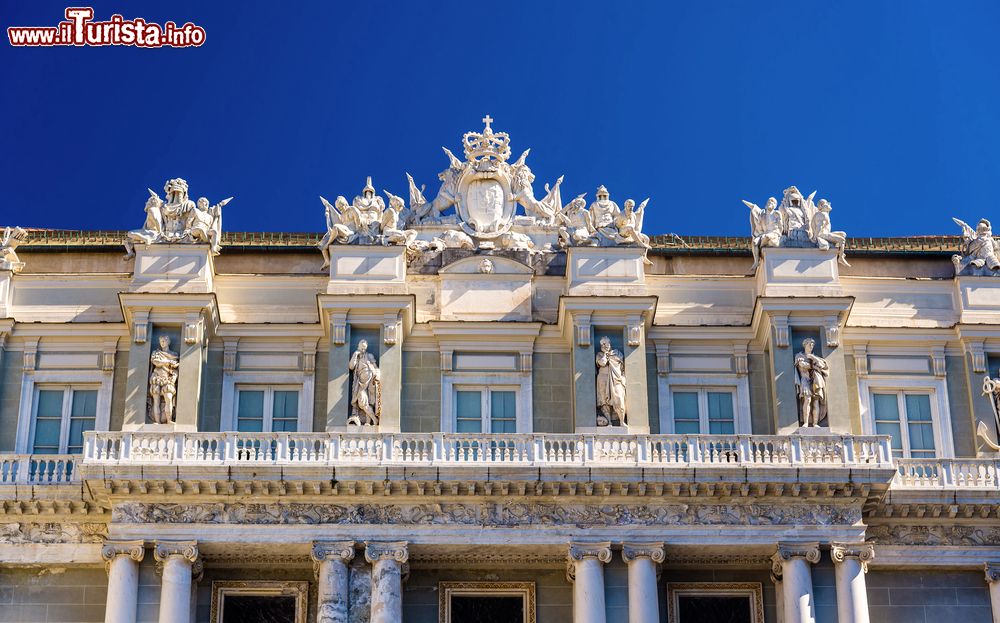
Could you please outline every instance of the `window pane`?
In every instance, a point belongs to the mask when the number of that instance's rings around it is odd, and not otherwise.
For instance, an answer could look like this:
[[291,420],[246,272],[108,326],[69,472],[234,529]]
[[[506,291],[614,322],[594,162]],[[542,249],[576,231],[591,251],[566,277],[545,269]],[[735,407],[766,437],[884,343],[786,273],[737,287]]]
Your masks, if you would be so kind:
[[475,433],[482,432],[482,395],[481,391],[473,391],[461,390],[456,392],[456,431],[463,433]]
[[243,432],[263,432],[264,390],[240,390],[238,394],[238,405],[237,430]]
[[710,434],[735,434],[733,410],[733,396],[731,392],[707,392],[709,427]]
[[276,390],[274,393],[274,401],[271,430],[274,432],[296,432],[298,423],[298,410],[299,392],[294,390]]
[[933,452],[935,446],[934,441],[933,426],[928,422],[920,422],[912,423],[908,423],[908,430],[911,453],[920,450]]
[[87,417],[92,418],[96,417],[96,410],[97,390],[74,390],[72,398],[71,417]]
[[497,433],[516,433],[516,392],[512,391],[492,391],[490,395],[491,399],[491,431]]
[[49,417],[62,418],[63,390],[40,390],[38,393],[38,404],[36,412],[37,417]]
[[674,424],[675,432],[679,434],[699,434],[700,428],[698,406],[698,392],[673,392],[674,420]]
[[929,394],[906,394],[905,398],[906,418],[908,422],[920,421],[927,422],[932,422]]
[[876,421],[899,421],[898,403],[896,394],[881,394],[877,393],[873,395],[873,402],[874,416]]
[[72,453],[82,453],[83,447],[83,433],[87,431],[92,431],[95,427],[95,418],[73,418],[70,422],[70,428],[67,452]]

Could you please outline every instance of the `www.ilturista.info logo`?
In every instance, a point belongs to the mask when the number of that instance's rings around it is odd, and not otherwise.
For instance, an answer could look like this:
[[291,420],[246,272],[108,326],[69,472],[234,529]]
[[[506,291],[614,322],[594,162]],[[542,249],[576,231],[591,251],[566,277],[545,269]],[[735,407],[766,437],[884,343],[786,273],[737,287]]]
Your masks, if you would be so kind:
[[54,27],[7,27],[9,43],[13,46],[45,47],[50,46],[102,46],[115,45],[151,48],[168,47],[198,47],[206,41],[205,29],[189,22],[179,27],[172,20],[161,24],[148,22],[141,18],[127,20],[117,13],[107,21],[93,21],[94,11],[92,7],[70,7],[65,9],[65,20]]

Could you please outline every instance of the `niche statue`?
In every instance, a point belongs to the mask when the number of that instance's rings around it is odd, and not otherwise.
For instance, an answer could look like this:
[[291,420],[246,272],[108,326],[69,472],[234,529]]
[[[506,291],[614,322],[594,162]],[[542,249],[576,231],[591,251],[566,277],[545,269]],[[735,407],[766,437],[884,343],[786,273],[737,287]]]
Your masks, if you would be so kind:
[[179,360],[178,354],[169,349],[170,343],[170,336],[162,335],[159,339],[159,349],[152,352],[150,359],[151,372],[149,380],[150,416],[155,424],[169,424],[173,419],[177,387]]
[[829,372],[829,364],[825,359],[814,354],[815,341],[811,338],[805,338],[802,343],[803,351],[796,354],[794,359],[795,375],[795,383],[799,404],[800,422],[803,427],[815,427],[827,417],[827,393],[826,389]]
[[624,362],[622,353],[612,347],[609,337],[605,336],[600,339],[600,351],[595,358],[598,369],[596,384],[598,414],[597,419],[597,426],[621,425],[626,425],[626,383]]
[[381,382],[380,371],[376,364],[375,357],[367,351],[368,345],[366,340],[361,339],[357,349],[352,355],[349,362],[349,368],[352,373],[352,383],[351,414],[348,420],[348,425],[367,426],[378,426],[381,414]]

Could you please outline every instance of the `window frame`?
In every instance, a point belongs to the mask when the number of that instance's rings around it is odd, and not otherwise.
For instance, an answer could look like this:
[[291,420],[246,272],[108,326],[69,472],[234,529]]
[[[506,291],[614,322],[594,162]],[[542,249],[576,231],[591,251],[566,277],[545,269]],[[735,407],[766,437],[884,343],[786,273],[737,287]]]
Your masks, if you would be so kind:
[[[235,432],[239,421],[239,394],[243,391],[264,391],[264,396],[262,420],[263,433],[273,433],[274,397],[275,391],[294,391],[298,393],[297,430],[301,420],[298,416],[301,412],[302,390],[301,385],[287,384],[235,384],[235,394],[233,420],[233,428]],[[304,432],[298,430],[294,432]]]
[[238,389],[254,386],[268,386],[278,389],[286,388],[299,390],[298,418],[297,427],[299,433],[313,432],[314,375],[300,371],[276,372],[241,371],[227,371],[223,379],[220,426],[220,432],[235,432],[238,419]]
[[[947,390],[946,380],[938,378],[890,376],[866,377],[859,381],[860,412],[863,433],[867,435],[877,435],[875,426],[874,397],[876,393],[897,393],[897,400],[904,403],[903,394],[930,394],[931,420],[935,443],[935,459],[946,458],[954,458],[954,446],[952,436],[950,411]],[[903,458],[911,459],[908,439],[909,431],[905,430],[902,434]],[[901,431],[907,427],[905,404],[900,404],[900,419]]]
[[684,596],[731,597],[745,596],[750,602],[751,623],[765,623],[762,594],[762,583],[756,582],[667,582],[667,606],[669,623],[684,623],[679,616],[679,597]]
[[[34,455],[35,435],[37,426],[38,408],[40,404],[39,397],[41,391],[52,391],[59,390],[62,394],[62,402],[60,414],[60,428],[58,448],[53,454],[69,454],[69,439],[72,417],[73,398],[76,391],[95,391],[100,397],[100,386],[92,383],[35,383],[33,389],[31,423],[28,435],[29,451]],[[96,430],[99,407],[95,404],[95,412],[94,421]],[[81,455],[84,447],[81,447]]]
[[[445,433],[457,433],[457,391],[473,390],[484,388],[499,391],[515,391],[515,424],[516,434],[527,434],[533,432],[531,378],[530,373],[516,372],[484,372],[449,372],[442,375],[442,386],[441,431]],[[487,429],[486,424],[491,421],[488,400],[483,399],[484,408],[481,414],[484,422],[483,431]],[[485,432],[479,434],[493,434]]]
[[[109,431],[110,422],[113,376],[111,371],[96,370],[37,370],[25,371],[22,377],[17,429],[14,452],[22,454],[31,454],[34,446],[35,416],[37,410],[38,390],[53,387],[73,387],[79,389],[97,389],[97,398],[94,431]],[[65,448],[69,438],[64,436],[62,431],[68,428],[69,422],[65,417],[66,398],[64,394],[63,422],[61,425],[60,448]],[[66,451],[58,454],[68,454]]]
[[210,610],[210,622],[215,623],[222,623],[224,618],[225,600],[227,596],[294,597],[296,605],[295,618],[296,623],[306,623],[309,609],[309,581],[276,581],[268,580],[246,581],[217,580],[212,582],[212,596]]
[[534,582],[477,582],[443,581],[438,583],[439,605],[439,623],[451,623],[451,601],[453,596],[476,597],[521,597],[524,609],[524,623],[536,623],[537,619],[536,610],[536,591]]
[[454,422],[455,432],[457,432],[458,415],[457,410],[457,394],[461,391],[479,392],[481,408],[480,414],[481,422],[481,434],[494,434],[492,427],[493,422],[492,413],[492,392],[513,392],[515,396],[515,429],[517,429],[520,412],[519,385],[474,384],[456,383],[453,387]]
[[734,434],[752,434],[751,424],[749,386],[746,375],[726,374],[699,374],[675,373],[660,377],[659,429],[661,434],[676,434],[674,423],[674,392],[699,391],[699,430],[707,431],[699,434],[708,434],[708,414],[707,405],[702,409],[702,394],[707,404],[707,393],[730,391],[733,396]]

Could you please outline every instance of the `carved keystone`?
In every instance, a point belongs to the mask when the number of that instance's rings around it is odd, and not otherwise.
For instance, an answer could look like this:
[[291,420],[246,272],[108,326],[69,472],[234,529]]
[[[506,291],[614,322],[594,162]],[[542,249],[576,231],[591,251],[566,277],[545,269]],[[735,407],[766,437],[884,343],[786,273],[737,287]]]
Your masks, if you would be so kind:
[[857,558],[861,564],[863,572],[867,574],[868,568],[868,563],[874,559],[874,548],[872,544],[868,543],[844,544],[846,543],[831,543],[831,557],[836,564],[842,563],[848,558]]

